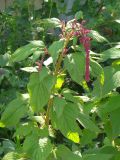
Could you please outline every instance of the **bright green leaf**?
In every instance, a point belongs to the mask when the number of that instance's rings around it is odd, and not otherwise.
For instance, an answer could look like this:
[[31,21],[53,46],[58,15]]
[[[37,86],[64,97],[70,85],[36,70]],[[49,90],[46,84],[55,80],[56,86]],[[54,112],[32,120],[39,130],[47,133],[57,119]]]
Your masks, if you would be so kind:
[[41,41],[31,41],[30,43],[24,46],[17,49],[12,55],[11,59],[13,62],[17,62],[21,61],[25,59],[32,54],[34,54],[34,52],[39,51],[40,51],[41,54],[42,52],[41,53],[42,50],[44,54],[44,49],[45,47],[43,42]]
[[100,61],[104,61],[103,62],[109,59],[116,59],[120,58],[120,49],[116,48],[111,48],[107,50],[101,53],[100,52],[100,57],[101,57]]
[[32,73],[30,79],[29,83],[28,84],[28,89],[30,96],[30,103],[32,107],[33,110],[35,111],[39,111],[43,109],[43,108],[47,103],[50,97],[51,90],[55,82],[55,77],[49,74],[48,73],[47,69],[45,68],[43,68],[41,72],[36,73]]
[[104,37],[100,35],[97,31],[91,30],[89,34],[91,38],[92,38],[96,41],[101,43],[104,42],[108,42],[108,40]]
[[83,55],[79,53],[74,53],[69,55],[65,58],[64,62],[65,66],[65,68],[69,73],[73,81],[77,82],[79,84],[84,80],[85,70],[85,59],[84,55]]
[[48,49],[49,52],[53,59],[54,64],[55,64],[58,58],[60,53],[62,50],[64,46],[64,40],[59,40],[61,41],[56,41],[52,43],[52,44]]

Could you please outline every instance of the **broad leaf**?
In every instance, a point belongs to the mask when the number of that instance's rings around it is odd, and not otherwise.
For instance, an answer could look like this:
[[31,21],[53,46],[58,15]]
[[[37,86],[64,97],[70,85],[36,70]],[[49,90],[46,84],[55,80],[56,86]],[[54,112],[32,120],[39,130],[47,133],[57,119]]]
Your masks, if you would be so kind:
[[103,69],[100,64],[95,61],[91,59],[90,61],[91,71],[91,75],[92,73],[93,77],[97,77],[101,84],[103,85],[104,83],[104,73]]
[[53,42],[53,43],[48,49],[49,52],[53,59],[54,64],[55,64],[58,58],[60,53],[62,50],[64,46],[64,40],[59,40],[61,41],[57,41]]
[[55,77],[49,74],[48,73],[47,69],[45,68],[43,68],[41,72],[31,74],[30,80],[28,85],[28,89],[30,96],[30,103],[32,107],[33,110],[35,111],[39,111],[43,109],[43,108],[47,103],[50,97],[51,91],[52,88],[55,82]]
[[83,160],[104,160],[102,159],[106,160],[110,160],[113,156],[112,154],[104,154],[100,153],[102,154],[98,153],[96,154],[94,153],[92,154],[87,154],[83,156]]
[[32,131],[34,127],[34,125],[29,123],[24,123],[22,124],[18,127],[17,128],[15,133],[14,136],[19,136],[17,135],[21,136],[25,136],[29,135]]
[[[111,125],[112,129],[112,134],[114,138],[118,137],[120,134],[120,123],[119,119],[120,115],[120,108],[114,111],[109,114],[110,118]],[[117,103],[118,103],[118,102],[117,101]]]
[[60,146],[59,145],[57,149],[57,153],[56,153],[58,158],[60,158],[60,160],[65,160],[63,159],[68,160],[81,160],[83,159],[79,156],[75,154],[66,147],[66,146],[61,145]]
[[2,115],[1,119],[2,123],[6,126],[14,126],[19,122],[22,117],[25,117],[23,116],[27,113],[28,109],[28,105],[27,98],[23,95],[21,96],[20,96],[8,104],[8,105]]
[[63,114],[64,106],[66,105],[66,101],[62,98],[56,97],[54,99],[53,106],[55,111],[58,118]]
[[94,130],[92,131],[88,129],[84,129],[82,133],[81,142],[82,145],[84,145],[92,143],[92,140],[96,138],[96,134],[95,134]]
[[109,59],[116,59],[120,58],[120,49],[116,48],[111,48],[107,50],[101,53],[100,52],[100,57],[101,57],[100,61],[104,61],[103,62]]
[[37,51],[40,52],[40,54],[44,53],[44,50],[45,46],[43,42],[41,41],[31,41],[30,43],[24,46],[17,49],[12,55],[11,59],[13,62],[17,62],[21,61],[25,59],[32,54],[35,54],[33,53]]
[[23,148],[26,153],[30,156],[33,158],[31,159],[38,160],[47,160],[47,158],[49,155],[52,149],[52,145],[50,141],[47,137],[42,137],[40,138],[36,136],[32,135],[32,136],[27,137],[24,142]]
[[37,23],[42,25],[42,24],[47,28],[52,28],[61,27],[61,21],[59,19],[55,18],[45,18],[47,19],[43,19],[39,21],[37,21]]
[[104,105],[100,106],[98,110],[99,110],[100,114],[104,114],[103,115],[108,113],[112,113],[114,111],[118,109],[120,109],[120,95],[118,95],[110,97]]
[[24,155],[16,153],[17,152],[10,152],[8,153],[4,156],[2,160],[24,160],[24,158],[25,160]]
[[79,143],[80,142],[79,135],[80,130],[76,122],[76,119],[79,112],[78,106],[74,104],[70,103],[67,103],[64,107],[63,112],[62,110],[62,115],[59,117],[57,117],[57,115],[53,113],[52,116],[54,116],[50,118],[52,118],[52,123],[56,123],[56,128],[60,130],[64,136],[76,143]]
[[100,85],[98,80],[97,79],[94,83],[94,88],[92,93],[95,97],[99,96],[97,97],[102,97],[109,93],[110,92],[114,89],[120,86],[120,73],[119,68],[107,67],[105,67],[104,70],[104,85],[102,86]]
[[92,120],[90,120],[90,118],[86,115],[82,113],[79,113],[78,119],[77,119],[83,127],[93,132],[93,131],[97,133],[99,132],[99,130],[97,126],[96,126]]
[[94,39],[96,41],[101,43],[104,42],[108,42],[108,40],[104,37],[100,35],[97,31],[91,30],[90,34],[89,32],[90,37]]
[[69,55],[65,58],[64,62],[65,68],[65,70],[66,68],[71,77],[73,81],[77,82],[79,84],[84,80],[85,70],[85,59],[84,55],[83,55],[79,53],[74,53]]

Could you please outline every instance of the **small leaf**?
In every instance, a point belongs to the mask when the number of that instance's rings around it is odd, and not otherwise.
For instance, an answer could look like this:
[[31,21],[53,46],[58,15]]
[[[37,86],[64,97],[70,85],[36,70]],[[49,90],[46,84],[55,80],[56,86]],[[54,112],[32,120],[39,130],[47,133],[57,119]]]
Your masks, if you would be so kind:
[[83,19],[83,12],[81,11],[79,11],[75,14],[75,18],[76,20]]
[[55,89],[59,90],[59,88],[60,90],[64,82],[64,76],[66,75],[59,75],[57,78],[56,84],[55,85]]
[[79,134],[76,132],[69,132],[67,135],[68,139],[69,139],[76,143],[80,143],[80,141]]

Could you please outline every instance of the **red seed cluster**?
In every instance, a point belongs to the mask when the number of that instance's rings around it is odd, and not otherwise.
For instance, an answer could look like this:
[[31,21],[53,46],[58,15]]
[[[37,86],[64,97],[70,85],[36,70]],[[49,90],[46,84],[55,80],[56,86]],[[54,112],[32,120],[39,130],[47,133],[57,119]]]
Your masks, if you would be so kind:
[[77,36],[79,38],[79,42],[84,46],[86,54],[86,65],[85,78],[87,82],[90,80],[90,70],[89,72],[90,60],[89,56],[90,50],[90,43],[91,39],[88,35],[90,32],[90,30],[85,28],[83,25],[84,23],[85,25],[85,21],[81,21],[83,22],[81,24],[77,23],[77,21],[75,20],[72,25],[72,30],[74,30],[74,36]]

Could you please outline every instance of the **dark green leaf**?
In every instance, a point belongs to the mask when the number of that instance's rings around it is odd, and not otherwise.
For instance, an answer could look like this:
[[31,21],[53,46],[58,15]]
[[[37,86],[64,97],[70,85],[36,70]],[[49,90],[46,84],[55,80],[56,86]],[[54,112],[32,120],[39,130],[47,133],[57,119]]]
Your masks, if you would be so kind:
[[28,99],[29,98],[24,95],[23,95],[19,97],[14,100],[8,104],[8,105],[2,115],[1,119],[2,123],[6,126],[15,126],[19,121],[22,117],[25,117],[23,116],[27,113],[28,109],[28,103],[27,101]]

